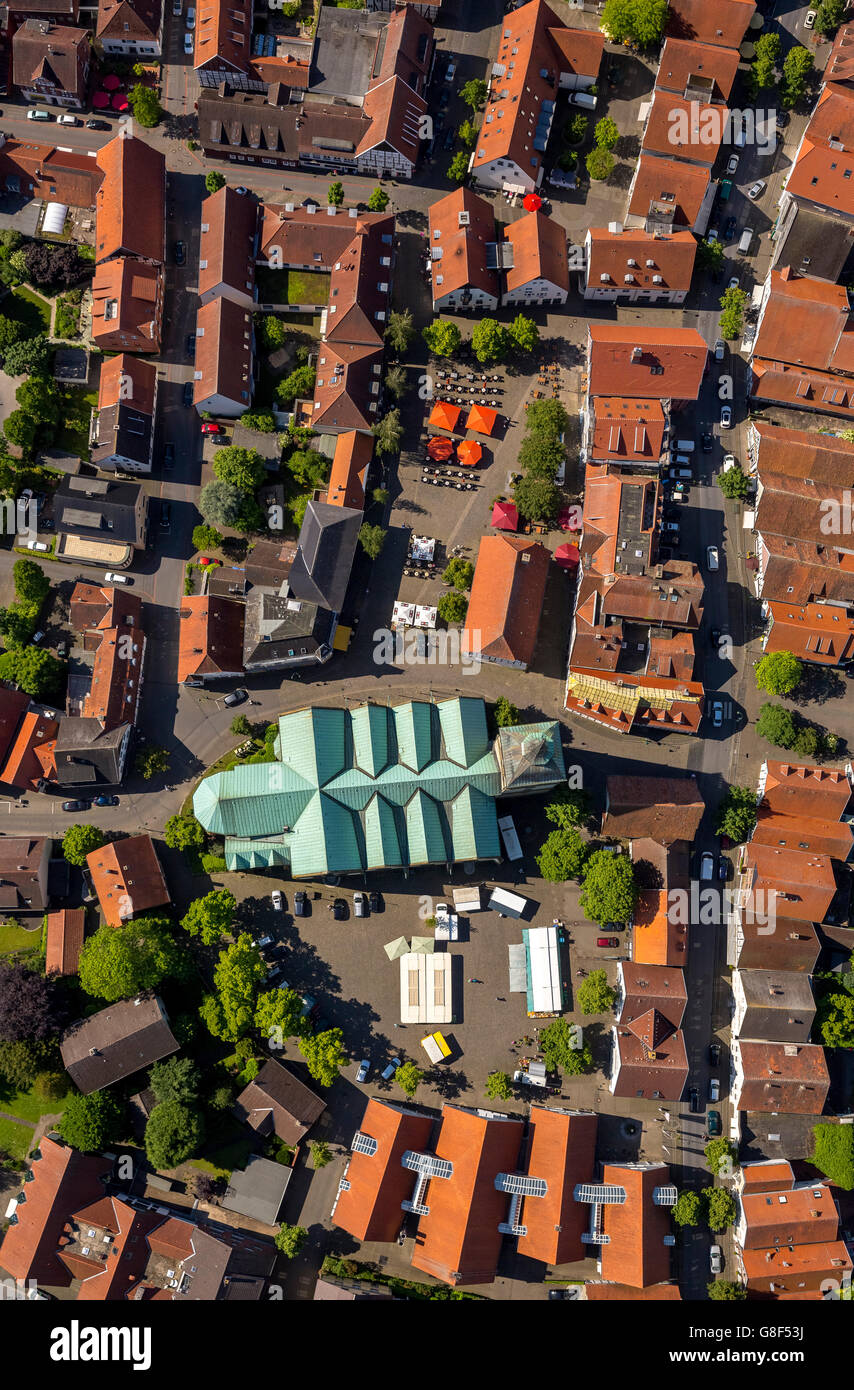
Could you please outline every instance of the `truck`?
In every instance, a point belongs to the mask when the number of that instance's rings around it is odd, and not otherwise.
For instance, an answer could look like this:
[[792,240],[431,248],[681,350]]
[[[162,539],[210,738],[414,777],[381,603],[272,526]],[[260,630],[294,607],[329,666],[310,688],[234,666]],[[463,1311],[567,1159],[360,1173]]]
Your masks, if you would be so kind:
[[450,1048],[442,1033],[437,1031],[427,1036],[421,1040],[421,1044],[431,1061],[437,1065],[450,1056]]
[[436,923],[433,936],[437,940],[446,940],[455,941],[459,939],[458,922],[458,915],[454,912],[450,912],[447,903],[441,902],[436,905],[435,913]]
[[520,895],[512,893],[499,887],[495,887],[492,891],[488,904],[489,908],[498,912],[500,916],[519,918],[523,917],[528,906],[528,900]]
[[515,1071],[513,1075],[514,1082],[521,1084],[542,1088],[547,1088],[548,1082],[545,1062],[531,1061],[526,1068]]

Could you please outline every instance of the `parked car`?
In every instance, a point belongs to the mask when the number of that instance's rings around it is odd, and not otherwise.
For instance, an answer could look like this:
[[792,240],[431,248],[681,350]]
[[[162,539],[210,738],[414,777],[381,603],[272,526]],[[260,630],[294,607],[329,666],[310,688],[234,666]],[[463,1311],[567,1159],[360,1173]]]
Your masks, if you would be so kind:
[[186,355],[194,358],[196,346],[196,335],[195,332],[188,334],[186,342]]
[[401,1059],[398,1057],[394,1057],[383,1071],[381,1076],[385,1080],[390,1080],[393,1076],[395,1072],[401,1065]]
[[367,1080],[370,1070],[370,1059],[365,1058],[361,1060],[355,1079],[357,1083],[363,1083]]
[[48,552],[50,548],[49,544],[35,540],[27,543],[27,549],[36,552]]
[[727,288],[731,290],[734,289],[738,289],[740,286],[740,277],[736,275],[730,278]]
[[455,75],[457,65],[455,60],[450,60],[446,69],[444,80],[446,83],[450,83],[453,79]]
[[171,503],[167,500],[161,500],[160,505],[160,516],[159,525],[161,530],[168,531],[171,525]]
[[711,714],[713,727],[717,729],[721,729],[723,722],[723,705],[721,701],[715,699],[711,706]]
[[707,1131],[710,1138],[719,1137],[722,1133],[722,1123],[720,1113],[715,1110],[709,1110],[707,1116]]
[[271,898],[273,908],[277,911],[282,911],[284,906],[283,896],[280,890],[277,889],[272,891]]
[[727,220],[724,229],[724,236],[726,240],[730,240],[734,236],[737,225],[737,218],[732,214]]
[[691,1086],[689,1093],[690,1108],[692,1113],[699,1113],[702,1108],[700,1101],[699,1092],[697,1086]]
[[33,635],[31,639],[32,643],[36,645],[40,643],[43,639],[45,635],[44,630],[37,630]]
[[734,174],[738,168],[739,162],[739,157],[737,154],[733,154],[729,159],[727,163],[727,174]]
[[710,1270],[713,1275],[719,1275],[722,1271],[723,1267],[722,1248],[717,1244],[713,1244],[710,1249]]
[[615,936],[597,937],[597,946],[604,948],[617,948],[620,944],[619,938]]
[[714,352],[715,360],[719,361],[723,360],[725,353],[725,342],[721,338],[715,341]]
[[248,691],[244,688],[239,688],[224,697],[224,705],[228,707],[233,707],[245,702],[248,698]]
[[238,194],[244,196],[249,195],[249,189],[244,186],[237,186],[234,191]]
[[708,1052],[709,1060],[709,1064],[715,1068],[719,1065],[721,1054],[721,1047],[718,1042],[714,1041],[709,1046]]
[[57,124],[75,127],[79,126],[81,122],[77,117],[70,113],[64,113],[57,117]]
[[55,119],[52,113],[41,109],[31,109],[27,111],[27,120],[43,122],[53,121]]
[[708,570],[714,572],[719,569],[719,554],[717,546],[708,546],[706,552]]
[[702,435],[701,439],[702,451],[708,453],[713,451],[713,435],[707,432]]
[[62,641],[57,646],[56,651],[57,657],[63,658],[67,658],[69,651],[69,643],[66,641]]
[[449,103],[451,96],[451,91],[446,87],[442,89],[439,102],[440,110],[444,110]]
[[366,896],[363,892],[358,891],[354,893],[353,903],[354,911],[354,917],[361,918],[368,916],[368,908]]
[[201,431],[203,434],[214,435],[224,432],[224,427],[215,422],[203,422],[201,426]]
[[748,191],[747,195],[750,200],[754,201],[758,199],[766,188],[766,182],[762,180],[759,180],[754,183]]
[[193,55],[194,51],[194,38],[192,32],[185,31],[183,41],[184,53],[188,55]]
[[716,243],[719,239],[719,233],[717,228],[710,228],[706,234],[706,241],[710,244]]
[[191,6],[187,9],[185,21],[186,27],[187,29],[191,30],[195,28],[196,13],[195,8]]
[[720,630],[716,628],[712,628],[710,632],[710,641],[713,648],[717,649],[720,638]]
[[90,806],[90,802],[83,800],[69,800],[62,803],[62,810],[65,812],[76,812],[88,810]]
[[308,898],[307,893],[303,890],[298,890],[294,896],[294,900],[293,911],[295,916],[306,916],[308,907]]
[[449,127],[445,134],[443,142],[443,147],[446,151],[452,149],[456,139],[456,131],[453,127]]
[[720,881],[725,881],[728,879],[730,870],[729,862],[725,857],[721,856],[718,863],[718,877]]
[[176,266],[183,266],[186,261],[186,244],[180,240],[175,243],[174,252],[174,258]]
[[178,17],[182,14],[182,0],[173,0],[172,7],[172,15]]
[[342,898],[338,897],[333,900],[332,907],[333,917],[337,920],[345,920],[347,915],[347,906],[346,901]]
[[176,453],[174,442],[166,442],[164,450],[164,469],[171,470],[174,466]]
[[194,394],[194,382],[190,380],[184,383],[182,400],[185,407],[192,407]]
[[369,896],[370,908],[371,912],[380,912],[384,910],[384,905],[381,893],[374,889]]
[[700,862],[700,881],[708,881],[712,879],[714,871],[714,857],[711,852],[707,851],[702,854]]
[[122,572],[115,572],[107,571],[104,576],[104,584],[107,585],[133,586],[134,581],[132,577]]
[[709,1090],[708,1097],[710,1103],[715,1104],[719,1102],[720,1098],[720,1080],[716,1077],[711,1077],[709,1084]]
[[731,406],[725,405],[721,407],[720,418],[720,422],[721,428],[729,428],[732,423],[732,411]]
[[104,130],[108,131],[112,128],[109,123],[103,120],[97,119],[88,119],[85,124],[87,129],[104,131]]
[[118,805],[120,801],[119,795],[102,795],[96,797],[94,801],[94,806],[102,807]]
[[806,30],[812,30],[815,24],[817,15],[817,11],[813,10],[808,10],[804,18],[803,24]]

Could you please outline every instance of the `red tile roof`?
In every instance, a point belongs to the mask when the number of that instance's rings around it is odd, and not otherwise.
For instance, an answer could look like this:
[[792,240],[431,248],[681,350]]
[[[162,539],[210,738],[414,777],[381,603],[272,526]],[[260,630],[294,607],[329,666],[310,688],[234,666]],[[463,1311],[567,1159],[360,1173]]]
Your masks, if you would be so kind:
[[651,1301],[681,1301],[681,1293],[677,1284],[662,1283],[650,1286],[644,1289],[636,1289],[625,1284],[603,1283],[594,1283],[588,1282],[585,1286],[586,1301]]
[[151,837],[145,833],[109,843],[87,855],[87,863],[105,920],[111,926],[118,927],[138,914],[169,905],[171,899]]
[[79,633],[96,627],[103,630],[120,627],[129,619],[129,626],[142,627],[142,601],[138,594],[129,593],[125,588],[104,587],[78,580],[72,592],[70,603],[70,620],[72,628]]
[[[497,239],[493,206],[466,187],[462,187],[431,204],[429,211],[429,243],[431,250],[441,249],[442,256],[431,261],[431,269],[434,301],[469,287],[499,298],[498,275],[487,267],[486,244]],[[467,215],[466,225],[461,225],[459,217]]]
[[401,1159],[405,1151],[424,1152],[428,1149],[433,1123],[432,1117],[394,1106],[376,1098],[370,1098],[358,1131],[374,1139],[378,1147],[372,1155],[355,1150],[349,1156],[346,1176],[350,1186],[339,1193],[335,1214],[335,1224],[359,1240],[390,1241],[395,1240],[403,1220],[401,1203],[411,1197],[416,1174],[402,1166]]
[[584,77],[598,78],[604,51],[605,37],[599,30],[567,27],[548,28],[548,34],[559,54],[561,72]]
[[819,1115],[824,1109],[830,1083],[825,1052],[822,1046],[740,1040],[736,1043],[743,1073],[741,1088],[733,1102],[740,1110],[750,1112]]
[[674,224],[678,227],[693,227],[697,220],[710,180],[710,173],[707,167],[688,163],[674,158],[664,158],[644,152],[640,158],[628,208],[629,215],[647,218],[652,204],[660,205],[671,212]]
[[782,815],[766,812],[760,807],[757,824],[752,836],[752,843],[805,851],[846,861],[851,851],[854,832],[849,823],[815,818],[806,818],[799,815]]
[[197,10],[194,66],[196,70],[205,67],[215,71],[223,68],[242,73],[249,72],[253,10],[251,0],[199,0]]
[[676,158],[711,167],[717,157],[726,129],[729,113],[727,107],[689,101],[658,88],[654,94],[643,138],[642,148],[644,152],[671,158]]
[[747,883],[752,893],[776,891],[778,908],[789,917],[814,923],[823,921],[835,893],[836,886],[830,858],[826,855],[751,843],[746,846]]
[[837,32],[824,72],[824,82],[837,84],[851,81],[854,77],[854,23],[849,23],[841,26]]
[[760,322],[754,349],[756,356],[776,361],[789,362],[810,368],[848,372],[854,369],[854,330],[846,288],[814,277],[800,275],[788,267],[781,271],[771,270],[770,292]]
[[777,1191],[755,1192],[746,1191],[742,1194],[741,1201],[745,1230],[742,1246],[744,1251],[763,1249],[779,1241],[781,1245],[797,1245],[836,1240],[839,1218],[831,1187],[820,1179],[805,1185],[793,1186],[786,1183]]
[[158,352],[160,347],[163,283],[163,269],[130,258],[118,258],[97,266],[92,283],[92,335],[95,342],[103,351]]
[[771,812],[800,817],[815,817],[839,821],[846,809],[851,795],[851,784],[845,771],[792,763],[785,760],[766,759],[766,775],[761,807]]
[[516,1172],[524,1126],[520,1120],[487,1116],[445,1103],[435,1154],[453,1164],[451,1178],[433,1178],[429,1185],[429,1214],[420,1216],[418,1236],[412,1258],[413,1267],[450,1285],[493,1282],[503,1239],[497,1226],[506,1219],[510,1197],[494,1188],[497,1174]]
[[[602,227],[591,227],[588,236],[588,252],[587,285],[591,288],[614,287],[621,291],[637,288],[658,292],[690,289],[697,244],[695,237],[687,230],[674,232],[669,236],[658,236],[639,230],[624,230],[617,233]],[[632,276],[632,284],[626,285],[626,276]],[[603,275],[608,277],[608,283],[602,280]]]
[[670,1209],[653,1203],[653,1190],[671,1184],[670,1171],[666,1164],[642,1167],[620,1164],[604,1164],[602,1184],[623,1187],[627,1196],[623,1204],[607,1203],[602,1206],[602,1227],[609,1240],[600,1247],[601,1277],[608,1282],[621,1283],[637,1289],[666,1282],[671,1275],[669,1250],[663,1239],[671,1233]]
[[518,1255],[550,1265],[572,1263],[586,1258],[587,1248],[581,1241],[581,1234],[589,1228],[589,1210],[585,1204],[575,1201],[574,1192],[577,1183],[590,1183],[593,1179],[598,1118],[595,1114],[563,1111],[532,1104],[529,1117],[529,1143],[526,1170],[529,1177],[543,1179],[548,1187],[544,1196],[524,1196],[518,1222],[527,1230],[518,1240]]
[[322,209],[316,205],[313,214],[301,205],[291,207],[265,202],[262,211],[259,259],[277,261],[282,266],[306,266],[330,272],[335,262],[341,259],[357,237],[365,237],[373,226],[390,221],[387,214],[359,212],[355,217],[349,214],[356,210],[333,208]]
[[854,212],[854,193],[852,189],[852,174],[854,168],[854,94],[847,87],[828,82],[820,94],[785,186],[789,194],[849,216]]
[[87,96],[87,73],[91,53],[87,30],[55,24],[42,18],[26,20],[15,32],[11,40],[12,58],[12,80],[16,88],[38,88],[41,83],[84,102]]
[[181,600],[179,632],[178,679],[179,685],[191,679],[239,673],[243,670],[244,605],[237,601],[207,594],[186,597]]
[[632,959],[641,964],[681,967],[686,966],[687,926],[671,920],[667,889],[650,889],[641,891],[635,909],[632,922]]
[[126,624],[121,628],[104,629],[94,656],[91,684],[81,711],[83,716],[98,719],[105,730],[116,728],[126,723],[135,723],[138,708],[145,651],[145,636],[140,629]]
[[566,230],[558,222],[539,211],[527,214],[505,228],[505,239],[513,247],[513,263],[506,273],[507,292],[512,294],[539,279],[568,292],[569,280]]
[[47,715],[33,711],[24,715],[15,738],[10,747],[0,773],[0,782],[22,789],[35,788],[40,779],[51,779],[56,777],[55,746],[59,723]]
[[527,538],[498,533],[481,538],[462,641],[464,651],[480,653],[484,658],[528,666],[533,658],[549,569],[550,553],[543,545]]
[[750,431],[758,437],[758,456],[759,470],[763,478],[767,474],[812,480],[816,483],[837,484],[845,489],[854,486],[854,442],[829,434],[821,434],[814,430],[800,430],[783,428],[762,419],[751,420]]
[[102,361],[100,369],[98,405],[99,410],[116,406],[121,402],[132,402],[135,409],[145,414],[153,415],[157,375],[155,365],[130,355],[122,353]]
[[741,1165],[739,1177],[743,1192],[754,1192],[790,1189],[794,1184],[795,1179],[791,1163],[787,1160],[765,1160]]
[[504,72],[494,77],[486,112],[493,120],[483,122],[474,151],[473,172],[497,159],[512,160],[536,184],[542,172],[542,154],[533,148],[536,126],[544,100],[556,100],[560,66],[559,57],[549,31],[561,27],[557,16],[543,0],[531,0],[527,4],[505,15],[496,53],[493,61],[504,68]]
[[645,837],[664,845],[682,839],[693,841],[705,811],[705,803],[695,777],[611,774],[606,779],[606,809],[602,824],[603,832],[618,838],[629,839]]
[[194,403],[200,409],[217,394],[247,410],[250,404],[252,389],[252,317],[245,309],[223,296],[199,307],[196,322],[196,333]]
[[378,146],[389,147],[415,166],[419,152],[423,119],[428,109],[426,101],[399,77],[396,76],[369,88],[365,95],[362,108],[371,123],[362,136],[357,147],[357,155],[362,156]]
[[665,425],[664,410],[659,400],[600,396],[591,399],[593,426],[591,441],[591,459],[601,463],[657,462],[661,456]]
[[754,357],[750,363],[752,372],[749,394],[752,398],[804,409],[815,410],[849,419],[854,418],[854,381],[830,373]]
[[798,973],[812,973],[820,952],[820,943],[814,924],[776,916],[774,935],[769,936],[766,923],[755,916],[752,921],[747,917],[743,918],[738,934],[740,941],[736,963],[740,969],[782,969]]
[[355,233],[332,267],[328,303],[325,313],[323,336],[327,342],[375,347],[382,346],[386,320],[390,279],[391,243],[395,218],[388,216]]
[[83,944],[85,925],[85,910],[80,908],[61,910],[48,914],[45,970],[46,974],[57,973],[63,976],[77,974],[80,950]]
[[696,330],[680,328],[655,328],[641,323],[634,327],[619,324],[590,323],[589,328],[590,353],[589,394],[595,396],[623,394],[629,396],[696,400],[699,394],[708,352],[707,344]]
[[104,1161],[100,1156],[85,1155],[45,1136],[39,1143],[39,1158],[32,1160],[32,1180],[22,1189],[27,1200],[17,1206],[15,1223],[7,1228],[0,1251],[0,1264],[12,1278],[21,1280],[36,1279],[39,1284],[66,1286],[70,1283],[67,1272],[58,1259],[56,1252],[66,1219],[70,1211],[101,1196]]
[[259,216],[258,205],[254,198],[238,194],[235,189],[227,185],[205,199],[202,209],[202,226],[199,251],[198,291],[200,298],[221,286],[229,288],[244,296],[252,297],[255,277],[255,240]]
[[854,656],[854,613],[830,605],[811,603],[796,607],[781,601],[769,601],[768,616],[772,624],[764,649],[767,653],[786,650],[807,661],[823,665],[838,665]]
[[5,762],[8,751],[18,729],[22,715],[29,705],[30,698],[24,691],[12,690],[0,686],[0,763]]
[[365,504],[365,480],[373,453],[373,439],[371,435],[355,431],[338,434],[326,497],[327,504],[362,510]]
[[99,149],[97,161],[105,175],[96,199],[96,261],[100,263],[121,253],[162,265],[165,253],[165,158],[161,152],[138,137],[124,138],[120,135]]
[[781,1298],[808,1298],[812,1294],[817,1299],[824,1296],[820,1291],[831,1278],[841,1285],[848,1272],[849,1278],[853,1262],[844,1242],[839,1240],[773,1247],[769,1249],[744,1252],[742,1259],[747,1288],[751,1293],[770,1292]]
[[661,55],[656,80],[657,87],[683,95],[691,79],[711,80],[714,84],[712,100],[717,102],[726,101],[732,88],[738,68],[739,54],[736,49],[712,46],[705,43],[667,37]]
[[333,428],[337,430],[369,430],[377,418],[377,411],[370,408],[378,402],[379,392],[372,389],[380,384],[383,358],[382,348],[343,343],[335,345],[327,341],[319,346],[316,380],[311,427],[316,430]]
[[717,0],[712,6],[705,0],[671,0],[666,28],[666,35],[686,39],[693,39],[704,45],[738,48],[744,37],[756,8],[754,0]]
[[162,31],[163,6],[156,0],[99,0],[96,32],[98,39],[112,38],[124,41],[131,39],[144,42],[156,40]]

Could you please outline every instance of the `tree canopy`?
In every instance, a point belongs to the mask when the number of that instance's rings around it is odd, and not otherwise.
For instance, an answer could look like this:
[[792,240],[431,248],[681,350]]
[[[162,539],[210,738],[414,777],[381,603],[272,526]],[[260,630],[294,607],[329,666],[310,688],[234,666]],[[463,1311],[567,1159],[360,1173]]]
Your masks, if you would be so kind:
[[298,1046],[305,1060],[310,1075],[323,1087],[330,1087],[337,1077],[341,1067],[347,1060],[341,1028],[334,1028],[317,1034],[307,1034],[299,1039]]
[[185,813],[176,813],[167,820],[164,829],[164,841],[170,849],[202,849],[207,841],[207,834],[191,810]]
[[766,654],[761,658],[756,667],[755,674],[757,688],[773,695],[789,695],[797,688],[803,677],[803,664],[791,651],[781,650]]
[[230,934],[234,923],[236,904],[233,894],[224,887],[212,891],[192,902],[187,912],[181,920],[181,927],[192,936],[199,937],[205,946],[217,945],[224,934]]
[[750,489],[750,480],[738,464],[724,471],[719,472],[717,476],[718,485],[725,497],[732,499],[742,499],[747,495]]
[[715,1176],[728,1176],[739,1166],[737,1148],[725,1136],[710,1140],[705,1146],[704,1153],[709,1171]]
[[652,47],[661,40],[668,13],[668,0],[606,0],[601,16],[600,27],[615,43],[633,44],[640,48]]
[[705,1188],[702,1195],[704,1200],[706,1222],[712,1232],[717,1233],[726,1229],[733,1223],[736,1213],[735,1201],[731,1193],[723,1187]]
[[520,713],[518,707],[502,695],[495,703],[494,712],[495,723],[498,728],[512,727],[518,724],[520,720]]
[[75,866],[80,867],[85,864],[88,854],[102,847],[105,843],[104,833],[95,825],[77,824],[68,828],[63,836],[62,843],[63,855],[67,862]]
[[251,1029],[253,1021],[256,998],[259,986],[266,974],[266,969],[256,946],[248,933],[242,933],[234,944],[221,952],[214,973],[214,993],[205,996],[199,1012],[202,1020],[213,1035],[228,1041],[236,1041]]
[[606,971],[602,969],[596,969],[589,972],[576,989],[576,999],[579,1008],[584,1015],[605,1013],[612,1009],[616,998],[616,990],[608,985]]
[[474,111],[478,110],[485,102],[488,91],[488,85],[484,79],[476,78],[468,81],[460,88],[460,95],[463,101]]
[[510,341],[507,329],[495,319],[484,317],[479,320],[472,333],[471,345],[477,359],[481,364],[488,365],[503,359],[507,353]]
[[511,1079],[508,1073],[503,1071],[493,1071],[487,1077],[485,1087],[487,1096],[492,1099],[505,1100],[511,1099],[513,1093]]
[[367,205],[370,211],[379,212],[384,212],[387,207],[390,200],[389,195],[385,189],[380,185],[373,189],[368,201]]
[[723,338],[727,340],[737,339],[742,334],[744,313],[749,297],[746,291],[733,287],[726,290],[720,299],[720,303],[722,311],[719,322],[719,330]]
[[344,191],[343,184],[339,181],[335,181],[329,185],[327,199],[329,206],[339,206],[343,204],[344,198]]
[[209,170],[205,177],[205,183],[206,191],[211,195],[226,185],[226,181],[225,177],[219,170]]
[[53,702],[63,688],[66,672],[65,665],[45,649],[37,647],[27,647],[19,650],[7,650],[0,655],[0,679],[11,681],[26,693],[38,700]]
[[158,1102],[163,1103],[173,1101],[188,1105],[193,1104],[198,1100],[201,1082],[201,1073],[192,1058],[173,1056],[152,1065],[149,1072],[149,1085]]
[[112,1090],[100,1090],[87,1095],[73,1094],[69,1097],[57,1126],[60,1137],[71,1147],[87,1153],[100,1152],[121,1137],[124,1114],[124,1108]]
[[512,346],[519,352],[530,353],[536,348],[539,342],[539,330],[535,322],[520,312],[516,317],[507,327],[507,332]]
[[86,994],[112,1002],[155,987],[165,978],[171,976],[184,977],[190,964],[185,953],[173,936],[167,920],[153,916],[141,916],[116,928],[104,923],[95,934],[84,941],[79,958],[79,984]]
[[735,1282],[723,1280],[716,1280],[707,1285],[708,1298],[713,1301],[745,1301],[747,1297],[747,1291],[745,1287]]
[[461,334],[457,324],[444,320],[436,320],[422,330],[422,335],[429,350],[436,356],[443,358],[452,357],[459,349],[461,342]]
[[685,1190],[679,1194],[671,1213],[674,1222],[680,1227],[685,1226],[693,1227],[699,1225],[703,1218],[703,1204],[698,1193],[691,1190]]
[[553,1071],[561,1069],[570,1074],[579,1074],[589,1069],[592,1059],[589,1047],[584,1041],[582,1031],[577,1025],[570,1023],[566,1018],[560,1017],[553,1020],[540,1034],[540,1046],[547,1069]]
[[730,786],[720,806],[717,825],[717,834],[727,836],[735,843],[746,841],[756,822],[756,790],[746,787]]
[[369,558],[373,560],[377,559],[382,550],[386,539],[387,533],[383,527],[362,522],[358,536],[359,542]]
[[638,894],[632,862],[626,854],[611,854],[603,849],[591,853],[585,864],[582,877],[582,887],[579,899],[582,909],[589,918],[600,925],[608,923],[625,923],[629,921],[633,913]]
[[781,705],[766,702],[761,707],[756,727],[757,733],[774,745],[788,749],[794,746],[797,735],[797,723],[793,713]]
[[781,99],[784,109],[790,109],[795,106],[805,92],[808,78],[814,67],[814,59],[812,53],[802,46],[795,46],[789,50],[784,61],[782,73]]
[[424,1076],[424,1072],[413,1062],[409,1061],[404,1063],[396,1070],[394,1079],[409,1100],[413,1098]]
[[60,1030],[66,1015],[63,998],[54,980],[36,972],[23,965],[0,960],[0,1038],[9,1042],[22,1041],[39,1042],[48,1040]]
[[609,149],[596,146],[589,151],[585,159],[585,166],[591,179],[595,181],[605,181],[613,171],[615,164],[614,156]]
[[519,513],[523,518],[535,522],[550,523],[557,518],[560,505],[560,497],[553,483],[548,478],[527,474],[520,478],[514,487],[513,498]]
[[172,1170],[196,1152],[203,1138],[204,1126],[202,1115],[198,1110],[176,1099],[170,1099],[155,1106],[147,1121],[144,1140],[147,1159],[155,1170]]
[[283,1045],[285,1039],[302,1034],[305,1030],[305,1023],[302,1016],[303,1000],[296,990],[288,988],[279,988],[266,991],[260,995],[255,1009],[254,1026],[275,1049]]
[[580,877],[588,852],[587,846],[576,827],[571,827],[557,829],[549,834],[536,859],[539,870],[543,878],[550,882],[564,882],[569,879]]
[[412,312],[408,308],[400,311],[390,310],[388,324],[385,332],[385,336],[394,350],[401,353],[405,352],[415,333],[414,322]]
[[133,112],[134,117],[142,127],[151,128],[157,125],[163,116],[163,112],[155,90],[139,83],[132,87],[128,93],[128,100]]
[[832,1181],[845,1190],[854,1190],[854,1128],[849,1125],[819,1124],[813,1127],[814,1145],[809,1161]]
[[218,449],[212,465],[215,476],[223,482],[243,491],[253,493],[266,478],[266,467],[263,459],[255,450],[232,446],[226,446]]

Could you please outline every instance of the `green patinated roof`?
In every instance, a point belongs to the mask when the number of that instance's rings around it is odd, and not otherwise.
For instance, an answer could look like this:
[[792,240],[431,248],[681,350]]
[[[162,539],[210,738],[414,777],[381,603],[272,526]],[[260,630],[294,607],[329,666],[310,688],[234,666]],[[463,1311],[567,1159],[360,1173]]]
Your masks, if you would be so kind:
[[225,855],[229,869],[253,869],[289,864],[293,877],[310,877],[368,869],[500,856],[495,800],[507,790],[542,789],[562,781],[565,775],[558,724],[549,722],[503,730],[494,750],[487,737],[485,706],[481,700],[464,697],[432,705],[420,700],[393,708],[369,704],[352,711],[319,707],[281,716],[277,743],[283,759],[274,763],[242,765],[202,780],[194,796],[194,811],[205,829],[226,838]]

